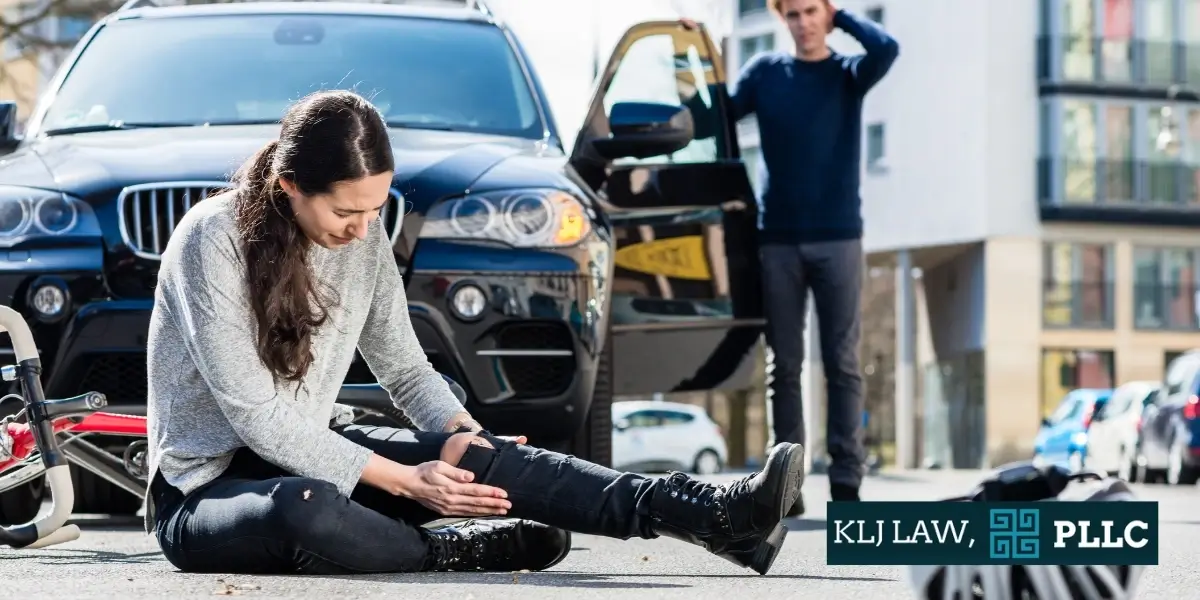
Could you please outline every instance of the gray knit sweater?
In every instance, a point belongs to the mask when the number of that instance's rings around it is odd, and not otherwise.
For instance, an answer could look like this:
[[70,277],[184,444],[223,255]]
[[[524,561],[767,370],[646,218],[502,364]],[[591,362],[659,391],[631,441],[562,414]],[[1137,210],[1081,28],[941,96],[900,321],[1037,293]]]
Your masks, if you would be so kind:
[[[160,470],[166,481],[188,494],[223,473],[236,449],[246,446],[265,459],[297,475],[329,481],[349,496],[359,479],[371,452],[329,429],[348,409],[334,403],[357,348],[394,403],[422,430],[441,430],[463,407],[429,363],[412,329],[403,283],[387,236],[377,218],[366,238],[334,250],[313,246],[308,257],[315,276],[336,290],[339,301],[329,312],[329,319],[313,338],[314,360],[302,385],[276,383],[256,353],[256,324],[248,300],[245,270],[233,215],[232,192],[202,201],[188,211],[172,234],[162,258],[148,338],[148,414],[150,481]],[[152,524],[153,506],[147,506],[147,525]]]

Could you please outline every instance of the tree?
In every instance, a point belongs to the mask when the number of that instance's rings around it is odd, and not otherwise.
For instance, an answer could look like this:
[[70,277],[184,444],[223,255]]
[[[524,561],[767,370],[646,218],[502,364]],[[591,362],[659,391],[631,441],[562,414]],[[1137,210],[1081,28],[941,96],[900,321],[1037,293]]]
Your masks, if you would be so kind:
[[118,8],[123,0],[35,0],[16,4],[0,15],[0,44],[7,59],[0,63],[0,88],[10,91],[18,102],[26,107],[32,104],[40,87],[39,82],[57,67],[68,52],[93,23]]
[[[40,89],[40,81],[49,77],[92,25],[104,17],[118,10],[128,0],[27,0],[0,11],[0,58],[0,98],[11,94],[26,111],[33,104]],[[158,5],[205,4],[235,2],[240,0],[156,0]]]

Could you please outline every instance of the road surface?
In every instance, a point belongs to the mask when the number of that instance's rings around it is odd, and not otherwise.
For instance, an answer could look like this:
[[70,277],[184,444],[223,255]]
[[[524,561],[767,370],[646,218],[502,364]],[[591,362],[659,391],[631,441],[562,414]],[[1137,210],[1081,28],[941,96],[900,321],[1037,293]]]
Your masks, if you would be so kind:
[[[445,573],[353,577],[180,575],[161,557],[152,538],[141,533],[139,520],[90,519],[80,515],[83,538],[65,546],[27,552],[0,549],[0,577],[6,598],[211,598],[215,594],[254,598],[272,598],[333,596],[472,600],[562,598],[679,599],[712,598],[817,598],[865,600],[911,598],[902,569],[895,567],[833,567],[825,565],[824,512],[827,481],[812,475],[807,484],[810,514],[787,521],[792,532],[772,571],[765,578],[738,568],[691,545],[669,539],[620,541],[576,535],[573,552],[550,572],[515,574],[508,573],[474,574]],[[1195,598],[1200,591],[1195,545],[1187,539],[1200,533],[1200,488],[1175,488],[1137,485],[1138,493],[1160,502],[1161,538],[1160,566],[1150,568],[1138,598]],[[928,499],[962,494],[979,479],[979,472],[911,472],[873,476],[864,485],[864,497],[893,500]]]

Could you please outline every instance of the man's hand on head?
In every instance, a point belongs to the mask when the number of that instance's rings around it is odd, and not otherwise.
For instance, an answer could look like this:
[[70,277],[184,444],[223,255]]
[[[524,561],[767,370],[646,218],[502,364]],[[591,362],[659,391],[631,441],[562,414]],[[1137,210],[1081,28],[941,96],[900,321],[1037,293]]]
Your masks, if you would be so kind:
[[827,11],[827,33],[832,33],[835,28],[834,23],[834,19],[838,10],[831,0],[825,0]]

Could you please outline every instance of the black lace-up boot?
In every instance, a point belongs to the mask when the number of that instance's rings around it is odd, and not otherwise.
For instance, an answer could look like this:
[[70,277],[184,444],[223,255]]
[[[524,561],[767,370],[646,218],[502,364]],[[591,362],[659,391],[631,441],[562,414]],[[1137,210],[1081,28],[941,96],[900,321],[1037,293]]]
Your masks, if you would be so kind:
[[763,575],[769,570],[783,543],[787,530],[781,522],[797,498],[804,475],[803,448],[794,444],[781,444],[771,452],[762,471],[727,484],[717,485],[695,479],[681,473],[672,473],[669,477],[657,481],[650,508],[654,531],[658,534],[702,546],[714,554],[740,566],[750,568]]
[[787,532],[779,523],[798,495],[804,472],[802,446],[784,443],[772,450],[762,471],[725,485],[713,485],[677,472],[665,478],[650,478],[632,473],[623,473],[569,456],[499,439],[485,432],[481,434],[495,449],[470,444],[457,466],[474,472],[476,482],[505,489],[512,504],[509,516],[534,520],[579,533],[623,539],[669,537],[696,544],[733,563],[764,575],[770,568]]
[[569,553],[571,546],[571,535],[567,531],[533,522],[513,519],[487,519],[469,521],[426,531],[430,549],[426,571],[516,571],[523,570],[538,571],[547,569],[561,562]]

